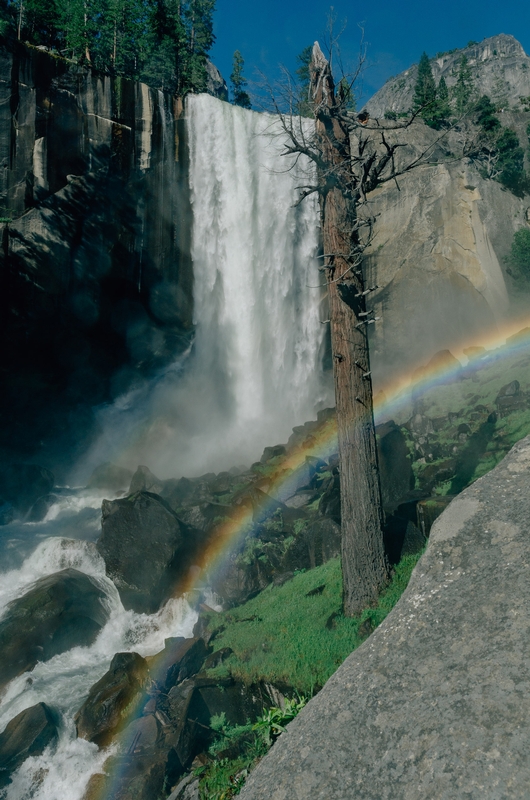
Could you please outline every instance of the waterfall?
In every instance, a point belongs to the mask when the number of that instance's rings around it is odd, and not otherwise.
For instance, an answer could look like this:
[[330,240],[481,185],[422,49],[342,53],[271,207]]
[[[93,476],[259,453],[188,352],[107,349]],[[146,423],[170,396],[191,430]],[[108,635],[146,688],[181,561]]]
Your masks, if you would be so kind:
[[104,433],[93,448],[84,472],[109,459],[134,469],[139,463],[146,464],[160,477],[191,476],[257,460],[264,446],[287,440],[292,427],[314,417],[317,409],[333,402],[324,383],[321,365],[325,326],[320,324],[321,280],[316,257],[319,245],[318,200],[313,194],[298,205],[299,187],[314,181],[314,171],[308,159],[281,156],[286,139],[278,117],[241,109],[207,95],[188,96],[186,114],[189,148],[189,181],[193,218],[191,252],[194,274],[194,319],[197,331],[191,351],[142,387],[136,387],[100,413],[100,426]]
[[216,394],[216,406],[232,429],[232,435],[246,441],[251,430],[263,445],[288,434],[291,426],[311,417],[321,396],[320,360],[323,329],[319,321],[319,275],[315,258],[318,246],[318,202],[314,194],[297,206],[298,186],[315,179],[309,165],[281,155],[286,140],[278,118],[235,107],[206,95],[188,98],[187,111],[190,148],[190,182],[193,223],[192,255],[195,281],[196,371],[209,377]]

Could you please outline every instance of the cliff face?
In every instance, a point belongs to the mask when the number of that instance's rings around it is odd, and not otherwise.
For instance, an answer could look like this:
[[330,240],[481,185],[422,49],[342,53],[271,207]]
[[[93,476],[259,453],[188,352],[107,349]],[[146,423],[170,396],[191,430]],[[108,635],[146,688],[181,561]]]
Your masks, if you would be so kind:
[[2,449],[38,457],[39,445],[71,448],[74,436],[81,448],[84,431],[92,427],[91,408],[128,388],[134,375],[151,373],[186,346],[192,327],[192,274],[189,253],[190,220],[182,121],[177,120],[172,98],[141,84],[91,72],[32,48],[5,45],[0,52],[0,215],[4,220],[1,259],[3,341],[7,343],[2,361],[4,390],[0,402],[2,421]]
[[438,351],[447,348],[458,354],[463,347],[487,341],[517,307],[517,298],[509,294],[509,279],[505,273],[505,262],[515,230],[527,224],[526,213],[529,201],[515,196],[493,181],[483,179],[472,165],[463,162],[419,169],[400,179],[398,184],[386,184],[371,195],[372,210],[379,214],[374,242],[367,252],[369,284],[382,287],[371,295],[371,305],[380,319],[371,331],[374,372],[379,379],[416,367]]
[[[463,54],[467,57],[474,83],[478,96],[486,94],[497,104],[510,108],[520,108],[521,99],[530,97],[530,58],[526,54],[519,42],[511,35],[500,34],[464,48],[440,54],[431,61],[432,71],[437,84],[443,76],[449,89],[456,84],[459,62]],[[382,117],[387,110],[399,113],[407,112],[412,106],[417,74],[417,64],[399,75],[388,80],[365,106],[373,117]]]
[[[463,347],[484,342],[509,318],[522,312],[521,287],[514,284],[505,270],[514,232],[530,223],[530,198],[516,196],[495,181],[484,179],[471,160],[451,161],[451,154],[462,150],[458,127],[438,143],[432,154],[439,166],[423,167],[379,188],[370,198],[372,211],[378,215],[374,242],[367,252],[370,284],[383,287],[371,296],[372,305],[380,319],[371,329],[373,366],[376,378],[387,378],[425,363],[436,351],[448,348],[457,353]],[[515,130],[523,147],[527,150],[527,127],[530,122],[530,113],[520,98],[530,96],[530,60],[512,36],[499,35],[462,50],[443,55],[431,62],[436,82],[443,74],[449,87],[455,83],[458,64],[463,53],[469,59],[477,95],[487,93],[497,101],[503,96],[506,106],[499,118],[502,125]],[[372,116],[382,118],[385,111],[405,112],[412,106],[417,70],[415,66],[388,82],[367,105]],[[418,120],[403,135],[407,145],[397,158],[410,160],[442,135]],[[379,124],[392,126],[392,122],[381,120]]]

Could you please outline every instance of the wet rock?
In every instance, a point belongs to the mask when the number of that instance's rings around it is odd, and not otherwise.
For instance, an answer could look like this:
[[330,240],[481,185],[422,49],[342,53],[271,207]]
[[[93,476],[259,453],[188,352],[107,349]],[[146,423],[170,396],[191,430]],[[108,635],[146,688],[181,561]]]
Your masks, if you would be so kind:
[[139,491],[148,491],[156,494],[160,494],[164,487],[164,482],[159,479],[151,472],[147,466],[140,465],[132,477],[129,489],[129,494],[133,494]]
[[110,462],[105,462],[94,469],[87,483],[87,488],[104,490],[114,493],[121,491],[125,491],[128,487],[132,478],[133,474],[131,470],[115,465]]
[[58,717],[45,703],[40,703],[24,710],[8,723],[7,727],[0,735],[0,789],[10,782],[9,777],[28,757],[41,755],[46,747],[57,739],[58,733]]
[[6,614],[0,623],[0,650],[2,657],[0,664],[0,686],[4,685],[15,677],[33,668],[38,661],[46,661],[58,654],[77,646],[87,646],[91,644],[107,621],[109,614],[104,602],[106,596],[95,579],[71,568],[40,579],[25,595],[9,604]]
[[50,493],[54,485],[54,476],[49,470],[34,464],[19,464],[10,465],[0,469],[0,503],[7,504],[13,508],[15,514],[22,515],[26,514],[38,499]]
[[213,614],[214,616],[217,612],[206,604],[200,604],[198,618],[193,628],[193,638],[202,638],[207,645],[209,641],[208,628]]
[[104,559],[107,573],[116,585],[125,608],[146,613],[153,613],[168,599],[176,582],[184,573],[187,566],[186,557],[193,545],[176,515],[166,502],[157,495],[147,492],[139,492],[126,498],[113,501],[104,500],[102,506],[102,534],[97,542],[97,549]]
[[148,674],[148,666],[146,660],[136,653],[117,653],[112,659],[109,670],[90,690],[88,697],[74,717],[78,736],[104,747],[109,744],[113,736],[123,721],[124,710],[141,699]]
[[208,656],[205,661],[203,666],[203,670],[214,669],[223,664],[224,662],[233,652],[232,648],[228,647],[224,647]]
[[265,448],[262,455],[260,459],[260,464],[265,464],[273,458],[286,455],[286,449],[285,445],[281,445],[270,446]]
[[340,478],[338,470],[334,467],[332,478],[326,487],[321,497],[319,504],[319,513],[323,516],[330,517],[336,522],[340,524],[341,518],[340,485]]
[[187,639],[177,637],[173,639],[166,639],[164,650],[156,656],[153,671],[158,677],[158,681],[166,690],[194,675],[200,670],[208,653],[207,645],[202,638],[195,637]]

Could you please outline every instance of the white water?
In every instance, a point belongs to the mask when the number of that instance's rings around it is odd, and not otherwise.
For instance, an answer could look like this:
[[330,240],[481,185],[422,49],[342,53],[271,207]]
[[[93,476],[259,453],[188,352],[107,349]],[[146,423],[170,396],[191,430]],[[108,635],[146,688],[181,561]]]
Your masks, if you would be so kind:
[[81,800],[90,776],[101,769],[109,753],[83,740],[77,740],[73,718],[93,684],[107,671],[113,655],[118,652],[133,651],[145,656],[159,652],[164,646],[164,640],[171,636],[190,636],[197,617],[184,598],[171,600],[154,615],[137,614],[124,609],[114,585],[105,575],[104,564],[92,541],[65,538],[59,534],[67,527],[76,528],[76,521],[83,512],[100,515],[101,498],[87,492],[73,492],[62,496],[50,510],[45,521],[37,524],[14,523],[2,528],[2,538],[8,540],[13,528],[19,536],[22,529],[30,532],[37,531],[41,541],[20,566],[3,573],[0,582],[0,619],[6,611],[8,603],[23,595],[40,578],[66,568],[73,567],[96,579],[105,592],[109,619],[93,644],[88,647],[76,647],[44,663],[38,663],[32,671],[18,677],[10,683],[0,701],[0,732],[20,711],[44,701],[61,715],[62,721],[58,743],[38,757],[27,759],[14,776],[13,782],[1,796],[13,800]]
[[[309,165],[279,157],[284,144],[277,118],[237,108],[204,95],[189,98],[187,110],[190,151],[190,184],[193,213],[192,259],[194,264],[196,337],[192,348],[152,380],[136,386],[99,414],[102,433],[78,471],[82,482],[97,464],[109,460],[134,468],[143,462],[161,477],[198,474],[257,459],[265,445],[287,440],[291,427],[313,417],[317,409],[329,402],[322,380],[321,362],[324,328],[319,322],[320,290],[316,256],[318,248],[318,208],[314,197],[295,208],[299,186],[312,178]],[[0,617],[10,602],[24,594],[37,579],[69,566],[93,576],[106,591],[109,621],[91,647],[71,649],[12,681],[0,701],[0,730],[22,710],[44,700],[63,716],[59,742],[37,758],[26,759],[3,796],[11,800],[81,800],[91,774],[100,771],[109,753],[75,737],[73,717],[91,687],[107,670],[115,652],[134,651],[146,656],[162,650],[165,637],[191,634],[196,615],[184,599],[170,601],[156,614],[149,616],[124,610],[114,585],[105,576],[103,563],[93,543],[99,534],[101,495],[63,490],[42,523],[13,523],[3,528],[0,549],[4,571],[0,583]]]
[[321,365],[324,327],[318,319],[322,295],[317,287],[321,281],[316,257],[319,241],[317,198],[312,195],[297,207],[298,187],[311,181],[314,175],[310,163],[281,156],[285,140],[277,118],[236,107],[204,94],[186,100],[190,155],[190,185],[193,216],[192,256],[194,273],[194,311],[196,335],[192,350],[148,384],[130,391],[101,413],[100,422],[103,432],[84,466],[83,479],[99,463],[109,460],[133,468],[145,463],[161,478],[225,469],[242,462],[248,464],[260,457],[264,446],[287,440],[292,427],[314,417],[316,410],[330,402],[323,384]]

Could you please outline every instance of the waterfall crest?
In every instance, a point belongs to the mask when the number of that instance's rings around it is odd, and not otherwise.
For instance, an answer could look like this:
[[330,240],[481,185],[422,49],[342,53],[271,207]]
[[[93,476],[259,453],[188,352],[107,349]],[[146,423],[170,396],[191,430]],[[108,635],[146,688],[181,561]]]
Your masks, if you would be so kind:
[[103,411],[100,421],[104,433],[89,457],[91,467],[110,459],[135,469],[138,464],[146,464],[161,477],[191,476],[257,460],[264,446],[288,439],[292,427],[314,417],[316,410],[331,400],[325,391],[321,363],[325,331],[319,320],[322,295],[316,255],[319,247],[319,212],[316,194],[297,205],[298,187],[314,180],[313,166],[308,160],[281,155],[286,140],[278,117],[242,109],[204,94],[187,98],[186,116],[189,146],[189,179],[193,223],[191,252],[194,276],[194,320],[197,331],[191,351],[141,389],[134,389]]

